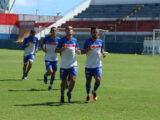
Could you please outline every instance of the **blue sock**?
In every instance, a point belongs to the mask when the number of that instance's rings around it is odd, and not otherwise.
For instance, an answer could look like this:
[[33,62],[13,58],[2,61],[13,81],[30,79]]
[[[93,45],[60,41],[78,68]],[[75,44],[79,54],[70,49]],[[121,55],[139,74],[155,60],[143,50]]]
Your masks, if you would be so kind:
[[64,96],[64,91],[61,90],[61,96]]
[[98,88],[99,88],[100,84],[101,83],[96,83],[95,81],[94,87],[94,91],[95,93]]
[[25,73],[27,76],[29,71],[28,72],[28,69]]
[[47,71],[45,74],[46,77],[49,75]]
[[91,84],[86,83],[86,89],[88,96],[90,93]]
[[52,86],[55,79],[55,76],[51,76],[50,85],[51,86]]
[[69,95],[72,91],[72,89],[69,88],[68,91]]

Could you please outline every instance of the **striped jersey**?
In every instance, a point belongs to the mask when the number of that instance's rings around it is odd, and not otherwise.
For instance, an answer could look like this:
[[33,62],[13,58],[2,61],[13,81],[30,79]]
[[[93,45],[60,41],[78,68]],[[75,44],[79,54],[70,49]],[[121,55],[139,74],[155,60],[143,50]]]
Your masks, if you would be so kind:
[[58,37],[54,37],[56,38],[52,39],[51,36],[46,36],[42,42],[43,46],[43,48],[46,48],[47,52],[45,54],[45,60],[48,61],[57,61],[58,59],[57,53],[55,53],[55,49],[58,44],[58,41],[61,39]]
[[101,50],[103,47],[103,41],[101,39],[97,39],[97,41],[93,41],[92,38],[89,38],[89,39],[85,41],[84,46],[84,50],[86,50],[88,48],[92,48],[92,50],[88,51],[86,54],[87,57],[86,62],[86,68],[95,68],[100,67],[102,66],[101,55]]
[[[34,37],[33,39],[29,36],[26,37],[26,39],[25,37],[22,45],[23,50],[24,48],[24,56],[26,56],[30,55],[35,54],[35,49],[37,49],[38,51],[39,42],[37,37]],[[27,43],[31,43],[31,45],[29,46],[27,46]]]
[[68,40],[67,37],[62,37],[64,38],[61,38],[58,44],[57,48],[60,49],[66,46],[67,46],[66,50],[64,50],[61,54],[61,61],[60,68],[64,68],[67,69],[72,67],[77,66],[77,62],[75,54],[75,48],[79,48],[77,41],[77,40],[76,38],[72,38],[72,40]]

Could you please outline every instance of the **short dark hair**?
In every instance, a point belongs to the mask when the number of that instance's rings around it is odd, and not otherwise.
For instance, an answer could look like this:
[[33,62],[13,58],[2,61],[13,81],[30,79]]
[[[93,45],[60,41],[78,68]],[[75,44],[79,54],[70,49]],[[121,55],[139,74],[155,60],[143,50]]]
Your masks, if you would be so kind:
[[73,28],[72,26],[66,26],[65,29],[66,30],[70,28],[74,29]]
[[91,32],[94,30],[99,29],[97,26],[93,26],[92,28],[91,26]]
[[53,27],[49,30],[51,31],[57,28],[55,27]]
[[31,31],[30,29],[30,34],[35,34],[36,32],[36,31],[32,29]]

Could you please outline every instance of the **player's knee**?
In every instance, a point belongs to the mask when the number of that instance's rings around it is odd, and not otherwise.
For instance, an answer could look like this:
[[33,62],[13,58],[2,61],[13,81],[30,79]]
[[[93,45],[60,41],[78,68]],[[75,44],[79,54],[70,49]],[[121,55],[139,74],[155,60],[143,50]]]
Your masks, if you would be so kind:
[[32,66],[33,62],[31,61],[29,61],[29,66]]
[[27,64],[25,64],[24,63],[23,68],[26,68]]
[[89,84],[91,83],[91,80],[87,80],[86,83]]
[[76,82],[76,76],[71,76],[71,80],[74,82]]
[[62,79],[62,84],[65,84],[66,83],[66,79]]
[[53,71],[52,70],[48,70],[48,72],[51,76],[53,73]]
[[51,74],[53,76],[55,76],[55,71],[52,71]]
[[96,80],[97,83],[100,83],[101,82],[101,78],[99,77],[97,77]]

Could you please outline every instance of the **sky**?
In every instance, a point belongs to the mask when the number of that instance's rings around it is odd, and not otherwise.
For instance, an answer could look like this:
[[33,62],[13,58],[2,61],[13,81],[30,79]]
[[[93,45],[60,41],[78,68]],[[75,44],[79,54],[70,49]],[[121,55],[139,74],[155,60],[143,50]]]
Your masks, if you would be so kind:
[[59,14],[60,12],[60,16],[61,15],[67,11],[68,10],[79,4],[81,1],[85,1],[83,0],[16,0],[15,4],[14,5],[12,13],[13,11],[13,13],[22,14],[34,14],[41,15],[56,16],[58,12]]

